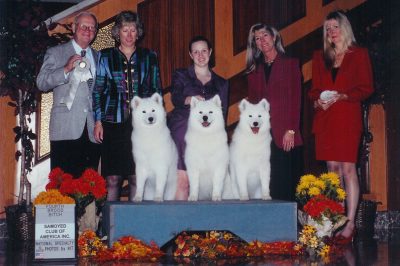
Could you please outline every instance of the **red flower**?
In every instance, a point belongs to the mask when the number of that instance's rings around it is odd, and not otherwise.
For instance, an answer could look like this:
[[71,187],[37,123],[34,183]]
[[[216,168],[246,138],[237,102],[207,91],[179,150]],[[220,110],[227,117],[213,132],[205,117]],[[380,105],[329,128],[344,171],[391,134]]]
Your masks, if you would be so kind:
[[66,181],[62,182],[60,187],[59,188],[60,193],[64,195],[71,195],[75,194],[75,193],[77,189],[76,187],[77,185],[76,179],[70,179],[68,180],[64,180]]
[[344,209],[342,205],[330,199],[323,195],[318,195],[309,200],[304,207],[304,211],[308,213],[312,218],[320,218],[323,214],[328,217],[329,217],[344,213]]
[[58,168],[54,168],[49,174],[49,182],[46,186],[46,190],[53,189],[59,189],[61,185],[64,181],[67,181],[73,179],[72,175],[65,173],[64,172],[61,168],[57,167]]
[[92,169],[88,169],[84,171],[81,177],[77,179],[73,179],[72,175],[65,173],[59,168],[55,168],[50,172],[49,177],[49,182],[46,186],[46,190],[53,189],[58,189],[63,195],[67,195],[73,197],[77,199],[88,196],[93,197],[97,200],[103,199],[107,195],[106,183],[103,177],[96,171]]

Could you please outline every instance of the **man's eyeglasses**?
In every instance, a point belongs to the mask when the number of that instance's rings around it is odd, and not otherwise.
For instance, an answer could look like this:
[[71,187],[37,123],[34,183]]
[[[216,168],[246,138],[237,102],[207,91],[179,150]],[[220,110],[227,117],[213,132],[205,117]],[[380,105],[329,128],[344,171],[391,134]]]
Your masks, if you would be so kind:
[[95,26],[89,26],[82,24],[77,24],[77,25],[82,31],[86,31],[89,30],[91,32],[95,32],[97,30]]

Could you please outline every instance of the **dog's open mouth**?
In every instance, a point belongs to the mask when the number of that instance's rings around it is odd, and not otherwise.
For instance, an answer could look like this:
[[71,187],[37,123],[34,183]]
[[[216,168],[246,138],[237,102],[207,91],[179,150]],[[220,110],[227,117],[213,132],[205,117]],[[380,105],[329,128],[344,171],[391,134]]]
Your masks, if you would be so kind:
[[254,134],[258,134],[259,130],[259,127],[251,127],[251,129],[253,133]]
[[202,123],[203,128],[204,127],[208,127],[210,124],[210,122],[205,121],[203,122]]

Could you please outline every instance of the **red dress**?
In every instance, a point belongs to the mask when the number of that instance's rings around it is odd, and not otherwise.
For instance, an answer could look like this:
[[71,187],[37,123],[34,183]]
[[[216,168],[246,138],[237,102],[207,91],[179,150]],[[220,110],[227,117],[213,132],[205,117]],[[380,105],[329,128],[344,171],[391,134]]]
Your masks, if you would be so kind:
[[367,98],[373,91],[373,86],[372,71],[369,57],[367,49],[358,47],[351,47],[344,57],[341,65],[337,73],[335,81],[332,80],[331,70],[326,68],[323,59],[322,51],[318,51],[314,53],[312,67],[312,87],[309,92],[309,96],[313,101],[318,99],[322,91],[327,90],[334,90],[340,93],[344,93],[348,96],[348,100],[342,100],[335,103],[325,111],[319,108],[316,109],[313,124],[313,133],[315,134],[316,154],[316,160],[347,162],[356,162],[362,129],[362,120],[361,101]]

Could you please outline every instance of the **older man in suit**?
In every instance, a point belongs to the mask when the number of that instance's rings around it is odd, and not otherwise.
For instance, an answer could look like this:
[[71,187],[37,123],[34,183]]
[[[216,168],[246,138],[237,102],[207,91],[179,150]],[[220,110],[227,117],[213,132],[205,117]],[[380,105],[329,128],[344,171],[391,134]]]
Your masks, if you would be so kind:
[[[98,25],[96,17],[91,12],[82,12],[75,17],[72,29],[74,34],[72,40],[66,43],[48,49],[45,56],[43,64],[37,78],[37,85],[40,90],[45,92],[53,90],[53,102],[50,120],[50,141],[51,145],[50,149],[51,169],[58,167],[78,178],[86,168],[92,168],[97,170],[100,156],[100,148],[93,138],[94,118],[92,110],[92,99],[93,81],[96,70],[97,52],[89,46],[95,37]],[[83,75],[75,72],[79,70],[78,67],[85,70]]]

